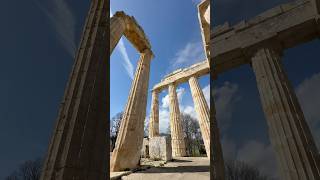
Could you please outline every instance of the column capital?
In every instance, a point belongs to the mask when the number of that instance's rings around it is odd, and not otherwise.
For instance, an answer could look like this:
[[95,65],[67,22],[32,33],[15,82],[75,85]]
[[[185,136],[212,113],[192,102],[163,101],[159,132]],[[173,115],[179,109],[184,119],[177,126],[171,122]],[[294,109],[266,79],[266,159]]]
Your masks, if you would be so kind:
[[153,94],[159,94],[161,91],[158,89],[152,89],[151,92]]
[[175,82],[172,83],[168,85],[169,89],[170,87],[175,88],[176,88],[178,84]]
[[189,81],[194,79],[197,80],[198,80],[198,77],[196,76],[191,76],[189,79]]
[[142,54],[146,54],[151,56],[150,60],[152,60],[155,56],[152,51],[153,50],[146,48],[148,49],[144,49],[141,53]]
[[247,56],[247,59],[252,60],[252,56],[253,58],[259,51],[263,49],[267,49],[272,51],[276,53],[281,57],[283,54],[283,49],[284,49],[282,45],[281,45],[279,41],[275,40],[266,40],[268,41],[264,41],[258,44],[248,48],[244,51],[246,56]]

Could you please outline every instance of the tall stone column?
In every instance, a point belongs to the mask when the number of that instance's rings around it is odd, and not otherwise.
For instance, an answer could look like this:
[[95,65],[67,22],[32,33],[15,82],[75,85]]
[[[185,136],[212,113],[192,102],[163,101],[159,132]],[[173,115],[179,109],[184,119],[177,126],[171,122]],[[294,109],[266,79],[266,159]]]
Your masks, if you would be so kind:
[[124,18],[120,16],[116,16],[118,15],[116,13],[110,20],[110,53],[111,55],[113,51],[116,46],[124,33],[126,27],[126,23]]
[[147,48],[141,55],[132,85],[124,114],[121,123],[118,138],[117,137],[115,148],[112,155],[110,171],[119,171],[127,169],[131,169],[137,167],[139,163],[144,133],[144,125],[146,114],[146,109],[148,89],[149,78],[150,68],[150,62],[153,57],[152,52]]
[[176,91],[176,85],[174,84],[170,84],[169,87],[169,98],[170,104],[169,102],[170,116],[170,125],[171,133],[172,151],[172,155],[175,157],[181,157],[186,156],[186,153],[183,129],[182,124],[181,113],[180,115],[179,104],[178,99]]
[[87,17],[81,41],[64,95],[63,100],[60,106],[56,124],[49,146],[46,158],[42,167],[41,180],[89,179],[104,180],[107,178],[108,166],[107,157],[109,148],[106,134],[108,131],[107,96],[109,89],[107,86],[107,79],[108,47],[108,36],[104,35],[109,33],[109,23],[107,22],[109,11],[109,2],[106,0],[94,1],[91,2],[90,12]]
[[197,112],[200,128],[203,140],[205,145],[207,155],[210,159],[210,115],[209,108],[201,88],[196,77],[192,77],[189,79],[189,83],[193,99],[195,108],[196,113]]
[[159,109],[158,92],[155,90],[153,90],[152,93],[152,101],[151,112],[149,124],[149,138],[155,137],[159,136]]
[[277,159],[281,170],[282,179],[289,180],[316,180],[320,179],[320,158],[315,143],[293,89],[290,84],[286,74],[282,66],[279,51],[268,47],[257,50],[252,59],[252,65],[256,78],[261,100],[269,129],[270,138],[277,155]]
[[210,110],[210,120],[211,132],[210,134],[211,138],[209,139],[213,140],[211,142],[210,160],[212,160],[213,164],[212,163],[213,170],[211,174],[211,179],[216,180],[224,180],[225,178],[225,170],[223,154],[222,148],[220,140],[220,129],[219,131],[217,120],[215,114],[216,116],[215,106],[214,102],[213,97],[211,97]]

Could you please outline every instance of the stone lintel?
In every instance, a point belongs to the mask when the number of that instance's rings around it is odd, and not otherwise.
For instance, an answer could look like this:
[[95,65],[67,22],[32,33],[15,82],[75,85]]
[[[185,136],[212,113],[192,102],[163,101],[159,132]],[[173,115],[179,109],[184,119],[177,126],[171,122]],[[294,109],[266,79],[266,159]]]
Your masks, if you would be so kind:
[[207,56],[208,58],[210,55],[210,46],[209,48],[210,40],[210,1],[208,0],[203,0],[198,6],[198,17],[200,24],[201,28],[201,32],[203,41],[204,48]]
[[174,83],[177,84],[181,83],[186,82],[188,81],[190,77],[199,77],[204,75],[209,74],[210,70],[209,69],[209,65],[208,61],[205,60],[205,61],[195,64],[187,68],[183,69],[179,69],[168,75],[163,79],[162,79],[160,83],[156,84],[153,89],[153,91],[160,91],[167,88],[169,85],[170,84]]
[[280,5],[268,10],[253,18],[247,21],[242,21],[234,26],[230,27],[228,23],[215,27],[211,33],[211,52],[214,52],[211,59],[215,64],[215,72],[217,75],[226,71],[244,64],[250,63],[250,59],[247,53],[252,48],[256,48],[259,44],[269,40],[278,41],[278,43],[282,45],[284,49],[290,48],[313,39],[319,37],[319,28],[317,22],[319,18],[319,15],[315,9],[313,1],[307,0],[300,0]]
[[115,13],[114,16],[121,17],[125,20],[126,24],[126,28],[124,34],[124,35],[133,45],[139,52],[143,52],[146,49],[150,49],[151,51],[151,46],[149,40],[146,35],[144,31],[140,25],[137,22],[133,16],[130,16],[126,14],[122,11],[119,11]]

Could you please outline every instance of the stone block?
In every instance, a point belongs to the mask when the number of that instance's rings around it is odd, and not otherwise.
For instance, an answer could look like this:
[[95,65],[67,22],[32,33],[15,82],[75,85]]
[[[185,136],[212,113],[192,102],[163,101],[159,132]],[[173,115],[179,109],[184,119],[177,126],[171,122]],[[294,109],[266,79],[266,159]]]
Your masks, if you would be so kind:
[[160,136],[158,137],[153,137],[149,139],[149,151],[150,159],[157,160],[161,160],[168,161],[172,160],[172,151],[171,142],[171,138],[166,136]]
[[141,151],[141,157],[144,158],[149,158],[149,138],[144,138],[143,141],[143,143]]

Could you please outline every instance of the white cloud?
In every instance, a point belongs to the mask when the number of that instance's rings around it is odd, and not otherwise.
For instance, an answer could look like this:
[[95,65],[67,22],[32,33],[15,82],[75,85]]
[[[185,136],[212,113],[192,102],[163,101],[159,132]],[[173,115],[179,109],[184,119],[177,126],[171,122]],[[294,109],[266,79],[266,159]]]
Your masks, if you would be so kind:
[[233,141],[225,135],[221,140],[221,144],[223,151],[223,155],[225,160],[229,160],[232,159],[230,160],[236,159],[236,145],[234,141]]
[[232,160],[236,160],[244,162],[249,165],[255,167],[264,174],[269,176],[273,178],[277,178],[278,177],[277,164],[275,153],[272,148],[271,144],[265,144],[261,142],[259,142],[255,140],[250,140],[237,147],[236,143],[225,135],[222,139],[221,142],[223,150],[223,154],[225,161]]
[[297,96],[304,113],[305,117],[312,132],[315,140],[318,146],[318,149],[320,149],[320,113],[319,109],[320,105],[320,73],[316,73],[318,74],[315,74],[311,77],[304,80],[301,84],[297,86],[296,91]]
[[[183,97],[185,93],[185,89],[183,88],[179,88],[175,91],[177,92],[178,101],[181,102]],[[162,98],[162,108],[168,108],[169,106],[169,94],[166,95],[166,96]]]
[[[161,101],[162,102],[159,110],[160,132],[167,132],[170,120],[169,101],[169,96],[168,94],[162,98]],[[188,104],[182,104],[184,95],[186,93],[184,88],[179,88],[176,90],[177,94],[179,103],[179,108],[181,113],[189,114],[192,117],[196,119],[198,119],[197,114],[192,103],[191,105]],[[210,100],[210,86],[209,84],[203,88],[203,90],[205,97],[208,103]]]
[[275,155],[275,153],[271,144],[265,144],[254,140],[250,140],[245,143],[237,152],[237,160],[239,160],[259,169],[263,174],[270,176],[274,178],[277,177],[277,163]]
[[122,63],[124,67],[125,68],[127,73],[131,79],[134,79],[134,71],[133,64],[132,64],[127,52],[126,48],[124,44],[123,38],[121,38],[119,42],[117,47],[122,57],[123,61],[123,63]]
[[202,89],[202,90],[208,105],[210,108],[210,84],[209,84]]
[[182,106],[181,104],[180,109],[180,111],[185,114],[188,114],[195,119],[198,119],[197,113],[196,112],[194,106],[186,105],[188,106]]
[[[167,132],[170,120],[169,101],[169,96],[168,94],[162,98],[161,101],[162,103],[159,110],[159,120],[160,132],[166,133]],[[186,113],[190,115],[195,118],[196,118],[196,114],[194,109],[193,106],[185,105],[181,104],[183,98],[185,93],[185,89],[181,87],[176,90],[179,103],[180,112]]]
[[163,133],[167,133],[168,127],[169,127],[170,117],[169,110],[166,108],[160,108],[159,113],[159,124],[160,132]]
[[219,122],[219,126],[221,130],[221,131],[225,131],[229,126],[231,122],[232,118],[233,110],[234,107],[236,102],[238,101],[240,97],[237,97],[236,94],[238,90],[238,86],[237,84],[233,84],[229,82],[225,82],[222,87],[218,87],[213,89],[213,94],[215,99],[216,117]]
[[186,46],[181,49],[177,52],[175,56],[171,61],[171,67],[174,69],[178,68],[182,68],[186,66],[189,66],[197,62],[200,62],[204,60],[205,58],[205,56],[203,46],[201,41],[197,42],[190,42],[186,44]]
[[[123,61],[122,64],[126,71],[129,77],[133,80],[134,78],[134,69],[133,64],[132,64],[128,54],[127,51],[127,50],[124,43],[123,36],[119,41],[118,46],[117,44],[117,49],[120,53],[122,57]],[[111,8],[110,11],[110,17],[114,16],[113,15]]]
[[74,15],[68,4],[67,4],[65,0],[57,0],[47,1],[50,3],[45,5],[43,4],[44,3],[37,0],[33,0],[36,4],[45,14],[54,28],[56,32],[60,42],[68,53],[70,56],[74,57],[76,49],[75,32],[75,25],[76,23]]
[[[260,142],[255,140],[250,140],[240,145],[236,146],[236,143],[225,135],[221,141],[223,148],[224,155],[225,159],[234,159],[242,161],[252,166],[256,167],[263,173],[272,177],[277,178],[278,174],[276,155],[271,144],[267,143]],[[309,126],[313,134],[315,140],[319,149],[320,145],[320,112],[318,107],[320,107],[320,98],[319,94],[320,90],[320,73],[317,73],[309,78],[305,79],[302,83],[297,86],[296,91],[297,96]],[[237,85],[226,83],[225,82],[224,86],[216,88],[214,91],[216,102],[217,114],[218,118],[227,119],[231,120],[233,105],[237,99],[235,95],[237,91]],[[225,112],[232,112],[228,115],[222,115],[227,113]]]

